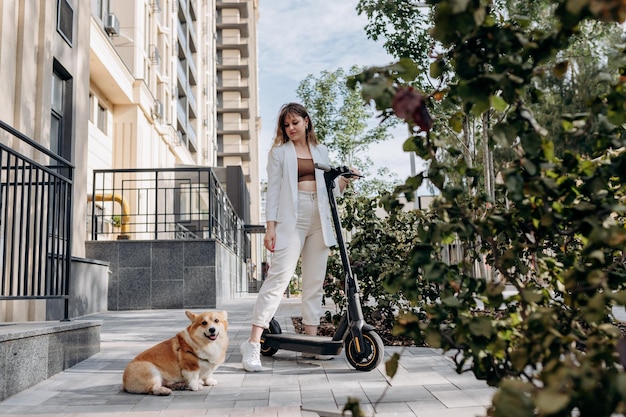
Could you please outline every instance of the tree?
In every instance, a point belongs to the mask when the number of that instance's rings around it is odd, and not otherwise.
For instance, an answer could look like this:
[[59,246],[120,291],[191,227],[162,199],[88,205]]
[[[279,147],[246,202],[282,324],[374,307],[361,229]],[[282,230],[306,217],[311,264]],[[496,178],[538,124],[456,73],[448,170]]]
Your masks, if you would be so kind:
[[[596,88],[586,88],[588,95],[576,115],[549,113],[560,122],[544,128],[532,109],[551,109],[550,101],[542,101],[549,76],[567,77],[568,54],[587,22],[607,28],[615,22],[623,22],[626,12],[623,2],[551,1],[531,3],[553,23],[539,27],[523,16],[499,9],[491,2],[431,1],[433,11],[432,36],[441,49],[429,50],[434,58],[427,67],[406,58],[391,66],[369,68],[352,78],[351,84],[359,87],[365,102],[373,102],[384,117],[395,114],[406,121],[411,136],[404,146],[429,161],[428,171],[408,180],[398,191],[411,192],[427,177],[441,192],[424,222],[415,222],[417,238],[409,253],[410,276],[390,276],[385,285],[407,295],[413,302],[421,304],[428,319],[409,313],[397,320],[397,330],[415,338],[425,337],[431,346],[456,351],[454,358],[458,372],[470,371],[498,389],[488,413],[492,416],[605,416],[626,411],[626,376],[616,348],[620,347],[620,331],[611,314],[612,305],[626,305],[626,219],[626,53],[622,45],[613,45],[607,60],[615,66],[602,66],[596,74]],[[470,159],[478,147],[464,152],[442,139],[449,131],[468,132],[468,116],[478,120],[486,150],[511,150],[509,163],[498,166],[493,196],[480,187],[483,171]],[[464,248],[459,259],[443,259],[442,247],[454,241]],[[411,88],[427,72],[437,87],[425,93]],[[584,152],[570,146],[559,155],[554,151],[560,143],[578,143],[578,137],[589,138]],[[443,109],[452,117],[426,122],[425,111]],[[490,278],[474,267],[483,260],[495,274]],[[505,296],[505,288],[514,289],[514,296]],[[410,100],[398,100],[408,94]]]
[[[368,19],[368,23],[365,28],[366,33],[369,38],[375,41],[383,40],[383,46],[390,55],[399,58],[408,58],[420,64],[426,64],[431,60],[429,55],[433,38],[428,34],[430,9],[422,1],[414,0],[395,1],[383,0],[360,0],[356,9],[359,15],[364,14]],[[425,46],[417,49],[415,45]],[[421,81],[427,81],[424,77]]]
[[[545,80],[536,80],[543,84],[535,90],[541,93],[536,102],[528,104],[536,116],[538,123],[546,128],[552,136],[561,124],[560,115],[567,114],[570,122],[575,124],[586,106],[589,91],[604,87],[592,79],[602,68],[613,63],[606,61],[606,46],[620,43],[623,31],[616,25],[604,25],[597,22],[582,22],[578,33],[572,35],[572,44],[560,52],[556,60],[570,64],[561,67],[559,71],[567,71],[566,75],[547,73]],[[432,8],[422,1],[414,0],[393,1],[387,0],[360,0],[356,9],[358,13],[366,15],[369,21],[365,28],[368,37],[374,40],[384,40],[385,49],[395,58],[409,58],[421,68],[426,69],[433,63],[436,77],[430,77],[428,71],[422,71],[416,79],[407,83],[421,91],[442,89],[437,87],[428,88],[430,84],[437,81],[440,85],[455,84],[454,74],[438,66],[439,62],[431,59],[437,52],[444,49],[441,43],[431,35]],[[490,190],[493,199],[493,184],[496,170],[514,159],[514,151],[508,147],[488,148],[484,126],[489,118],[489,112],[483,112],[480,118],[450,101],[442,103],[434,101],[430,110],[435,120],[451,121],[439,125],[436,131],[437,139],[449,146],[457,146],[465,155],[466,163],[471,167],[482,167],[484,174],[475,185]],[[550,12],[552,5],[544,0],[521,1],[515,0],[497,1],[497,11],[504,16],[517,16],[524,25],[531,25],[527,16],[533,16],[532,27],[545,30],[556,24],[556,19]],[[573,147],[585,152],[587,141],[594,139],[577,137],[568,143],[556,143],[555,153]],[[468,61],[465,66],[460,67],[462,71],[472,71],[475,63]],[[443,151],[438,158],[448,157]]]
[[[371,123],[375,120],[375,109],[370,105],[364,105],[362,101],[358,90],[347,88],[346,81],[348,74],[340,68],[333,72],[323,71],[317,79],[311,73],[300,83],[297,89],[297,94],[302,100],[304,106],[308,109],[315,124],[316,133],[323,144],[327,145],[332,155],[336,157],[340,165],[354,166],[365,172],[373,164],[365,152],[371,144],[383,141],[389,138],[388,128],[393,120],[388,120],[378,124]],[[349,73],[354,74],[360,70],[354,66]]]

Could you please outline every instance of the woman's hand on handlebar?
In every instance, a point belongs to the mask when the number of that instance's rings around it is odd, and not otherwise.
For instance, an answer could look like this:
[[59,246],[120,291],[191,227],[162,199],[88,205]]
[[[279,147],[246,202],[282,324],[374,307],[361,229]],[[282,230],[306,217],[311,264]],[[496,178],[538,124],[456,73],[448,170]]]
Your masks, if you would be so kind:
[[362,176],[359,170],[353,167],[351,167],[349,173],[343,174],[339,177],[339,186],[341,191],[344,192],[343,191],[349,183],[355,179],[361,178]]

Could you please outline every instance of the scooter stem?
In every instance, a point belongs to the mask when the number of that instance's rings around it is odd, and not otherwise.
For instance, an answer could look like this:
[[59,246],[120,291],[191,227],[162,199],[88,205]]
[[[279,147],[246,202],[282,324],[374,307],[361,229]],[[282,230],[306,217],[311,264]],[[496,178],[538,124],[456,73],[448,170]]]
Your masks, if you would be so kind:
[[315,167],[324,171],[325,182],[338,245],[342,263],[345,274],[345,281],[348,300],[347,322],[342,323],[348,327],[355,343],[355,348],[357,356],[364,357],[370,354],[368,351],[368,345],[364,342],[362,330],[365,323],[361,306],[359,290],[357,281],[352,272],[348,257],[347,249],[343,239],[341,222],[339,216],[335,196],[333,191],[335,187],[335,180],[338,176],[350,173],[350,169],[346,166],[334,168],[321,164],[316,163]]

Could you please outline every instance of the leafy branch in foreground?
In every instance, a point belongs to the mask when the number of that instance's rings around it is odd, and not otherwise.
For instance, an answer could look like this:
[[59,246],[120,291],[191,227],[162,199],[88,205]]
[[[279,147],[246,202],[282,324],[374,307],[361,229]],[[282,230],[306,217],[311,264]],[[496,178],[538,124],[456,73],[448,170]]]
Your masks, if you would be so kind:
[[[489,2],[465,2],[432,0],[434,57],[427,70],[439,88],[426,92],[416,91],[417,80],[424,75],[423,67],[406,58],[390,66],[368,68],[351,78],[349,86],[359,86],[365,102],[374,102],[383,119],[395,115],[406,120],[410,136],[403,147],[429,162],[425,170],[394,191],[408,197],[428,178],[440,191],[428,214],[414,220],[416,240],[409,249],[407,274],[386,276],[386,286],[405,296],[409,304],[420,307],[418,312],[409,310],[396,321],[397,332],[424,339],[432,346],[455,352],[454,359],[459,372],[469,371],[498,389],[487,413],[491,416],[608,416],[626,411],[626,376],[618,353],[621,331],[612,314],[612,307],[626,305],[625,223],[626,205],[626,52],[623,45],[613,45],[608,65],[597,72],[594,86],[576,115],[562,114],[559,125],[546,128],[533,110],[550,106],[543,100],[547,76],[572,77],[577,63],[563,57],[587,21],[607,25],[625,20],[626,6],[621,1],[546,1],[542,12],[550,14],[553,24],[539,27],[520,15],[504,13]],[[490,158],[470,159],[477,149],[508,152],[508,158],[495,167],[493,189],[488,189],[484,166]],[[575,143],[583,135],[586,139],[584,153],[575,147],[558,148],[562,143]],[[383,201],[392,213],[400,204],[391,196]],[[449,140],[451,131],[460,137],[465,148]]]

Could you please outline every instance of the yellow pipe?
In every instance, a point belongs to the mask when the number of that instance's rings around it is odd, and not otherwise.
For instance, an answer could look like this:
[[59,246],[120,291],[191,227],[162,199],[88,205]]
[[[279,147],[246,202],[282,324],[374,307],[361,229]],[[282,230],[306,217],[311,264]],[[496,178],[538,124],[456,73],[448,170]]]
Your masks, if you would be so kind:
[[120,225],[121,227],[121,232],[124,236],[128,232],[130,220],[129,212],[130,212],[129,206],[122,196],[118,194],[96,194],[95,198],[89,194],[88,198],[88,202],[94,201],[113,201],[119,203],[122,209],[122,213]]

